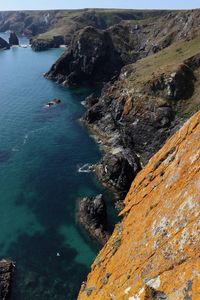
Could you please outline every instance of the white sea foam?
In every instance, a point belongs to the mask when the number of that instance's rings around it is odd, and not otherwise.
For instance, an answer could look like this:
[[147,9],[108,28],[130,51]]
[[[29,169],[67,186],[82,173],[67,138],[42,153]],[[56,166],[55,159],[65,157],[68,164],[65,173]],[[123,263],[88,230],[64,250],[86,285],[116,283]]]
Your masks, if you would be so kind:
[[29,135],[27,134],[25,134],[23,142],[23,145],[25,145],[28,139]]
[[78,172],[81,173],[88,173],[93,172],[93,165],[92,165],[88,163],[84,164],[83,166],[79,167],[78,168]]

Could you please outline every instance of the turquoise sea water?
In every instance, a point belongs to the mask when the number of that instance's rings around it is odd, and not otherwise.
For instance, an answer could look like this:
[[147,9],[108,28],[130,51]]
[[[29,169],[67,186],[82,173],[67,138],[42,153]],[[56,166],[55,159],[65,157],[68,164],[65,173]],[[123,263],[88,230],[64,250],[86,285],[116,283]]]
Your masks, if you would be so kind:
[[[79,124],[78,119],[84,112],[81,102],[90,91],[85,89],[67,90],[50,81],[43,78],[43,72],[47,71],[63,50],[57,49],[37,53],[28,48],[15,48],[5,51],[0,51],[0,258],[12,258],[16,263],[12,300],[68,300],[75,299],[81,283],[84,279],[97,252],[97,247],[86,239],[75,222],[75,209],[78,199],[82,196],[95,195],[103,190],[96,182],[93,173],[78,173],[78,168],[85,163],[94,163],[98,161],[101,155],[97,146],[86,130]],[[62,104],[51,108],[44,108],[44,104],[55,97],[62,99]]]

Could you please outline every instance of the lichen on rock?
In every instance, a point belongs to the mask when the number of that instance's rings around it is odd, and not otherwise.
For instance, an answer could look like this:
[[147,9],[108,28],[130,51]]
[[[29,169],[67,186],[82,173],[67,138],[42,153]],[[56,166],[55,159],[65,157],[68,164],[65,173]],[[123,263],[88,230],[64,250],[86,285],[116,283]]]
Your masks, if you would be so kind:
[[[111,237],[99,254],[97,259],[92,266],[92,270],[88,277],[85,287],[96,286],[88,297],[81,289],[78,300],[91,299],[105,300],[112,299],[118,300],[167,299],[191,299],[195,300],[200,299],[200,260],[199,256],[200,234],[199,230],[200,206],[200,112],[198,112],[184,124],[182,128],[170,138],[159,152],[151,158],[148,164],[135,178],[125,200],[125,207],[120,214],[123,218],[121,225],[116,227]],[[120,242],[114,251],[111,249],[119,235]],[[110,274],[105,283],[105,274]]]

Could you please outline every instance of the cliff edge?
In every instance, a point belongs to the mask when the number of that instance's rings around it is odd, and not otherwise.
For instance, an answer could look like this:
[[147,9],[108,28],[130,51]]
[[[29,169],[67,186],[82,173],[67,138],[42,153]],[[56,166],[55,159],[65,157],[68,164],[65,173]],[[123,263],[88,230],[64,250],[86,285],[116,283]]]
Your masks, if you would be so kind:
[[148,164],[136,177],[125,200],[125,207],[120,214],[123,218],[122,222],[117,224],[112,235],[93,263],[91,272],[88,276],[87,282],[82,284],[81,290],[78,299],[119,300],[165,299],[200,299],[200,260],[199,256],[200,232],[198,227],[200,211],[200,112],[197,112],[177,133],[172,136],[158,153],[151,158]]

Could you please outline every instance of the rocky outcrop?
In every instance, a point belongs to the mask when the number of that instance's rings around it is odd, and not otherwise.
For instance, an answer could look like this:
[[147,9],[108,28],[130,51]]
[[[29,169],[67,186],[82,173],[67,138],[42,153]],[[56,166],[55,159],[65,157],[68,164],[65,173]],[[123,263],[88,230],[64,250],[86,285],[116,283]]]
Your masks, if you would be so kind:
[[69,48],[65,54],[54,64],[48,73],[45,74],[46,78],[55,80],[64,86],[68,87],[80,85],[93,84],[99,82],[108,81],[113,76],[118,74],[122,66],[122,62],[119,55],[113,46],[112,42],[107,32],[101,31],[93,27],[86,27],[78,32],[74,37]]
[[65,44],[64,37],[62,36],[55,36],[51,39],[42,39],[34,38],[30,39],[31,48],[35,51],[42,51],[47,50],[51,48],[58,48],[60,46]]
[[0,36],[0,49],[6,49],[6,50],[10,48],[9,44],[6,42],[8,41],[6,41],[2,38]]
[[87,197],[80,200],[78,207],[77,215],[78,221],[85,230],[89,233],[90,237],[97,241],[99,243],[103,245],[104,245],[107,240],[108,240],[109,234],[107,230],[107,212],[105,202],[102,196],[103,195],[98,195],[95,197]]
[[122,222],[117,225],[112,235],[93,263],[91,272],[88,276],[87,282],[83,283],[78,300],[91,299],[105,300],[112,299],[118,300],[147,299],[199,299],[199,268],[200,264],[199,251],[200,237],[198,224],[200,215],[199,196],[200,168],[200,112],[198,112],[175,134],[171,137],[159,152],[151,159],[147,165],[136,177],[125,200],[125,207],[120,214],[123,218]]
[[0,299],[3,300],[8,300],[10,299],[11,291],[11,284],[13,269],[13,264],[11,261],[5,260],[1,260],[0,263]]
[[127,151],[123,153],[118,153],[112,152],[112,154],[109,153],[105,155],[99,164],[97,164],[95,168],[96,174],[100,180],[105,186],[110,188],[115,194],[115,198],[119,200],[124,198],[127,193],[134,178],[141,168],[139,160],[137,156],[132,155]]
[[12,46],[19,45],[19,40],[15,32],[11,32],[10,34],[9,41],[9,45]]

